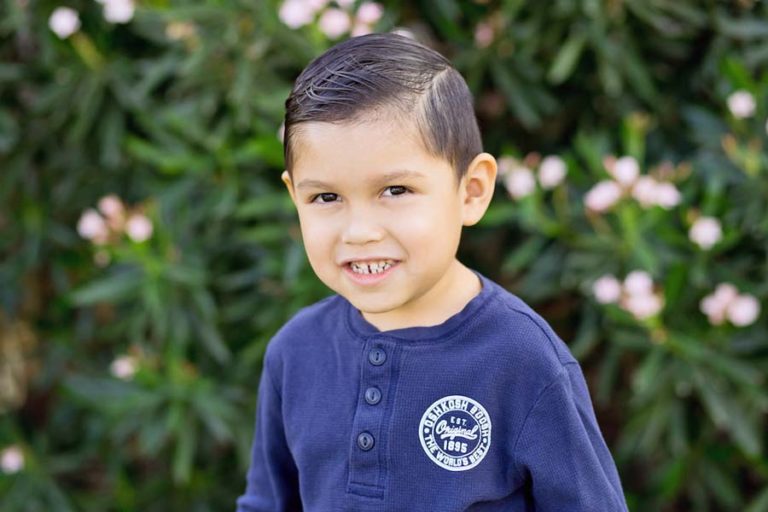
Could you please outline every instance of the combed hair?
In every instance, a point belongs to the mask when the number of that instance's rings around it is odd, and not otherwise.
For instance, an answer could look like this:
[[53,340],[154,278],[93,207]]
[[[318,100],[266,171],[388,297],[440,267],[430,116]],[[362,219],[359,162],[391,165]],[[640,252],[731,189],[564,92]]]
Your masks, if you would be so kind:
[[286,102],[284,150],[286,168],[290,173],[294,163],[293,153],[302,122],[351,123],[365,121],[366,116],[379,113],[396,114],[400,119],[413,121],[428,153],[450,162],[459,178],[463,176],[473,158],[483,150],[471,94],[465,81],[448,60],[437,52],[409,38],[391,33],[381,33],[352,38],[333,47],[310,63],[298,77]]

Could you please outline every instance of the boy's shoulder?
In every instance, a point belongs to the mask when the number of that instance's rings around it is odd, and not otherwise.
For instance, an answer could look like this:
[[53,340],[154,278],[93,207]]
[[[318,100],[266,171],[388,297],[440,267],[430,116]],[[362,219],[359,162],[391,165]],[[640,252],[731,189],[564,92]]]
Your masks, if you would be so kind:
[[501,342],[509,345],[518,357],[532,363],[550,362],[556,367],[577,362],[567,346],[555,332],[547,321],[522,299],[499,284],[486,278],[485,282],[496,289],[492,297],[493,305],[490,309],[490,320],[499,332],[503,334]]

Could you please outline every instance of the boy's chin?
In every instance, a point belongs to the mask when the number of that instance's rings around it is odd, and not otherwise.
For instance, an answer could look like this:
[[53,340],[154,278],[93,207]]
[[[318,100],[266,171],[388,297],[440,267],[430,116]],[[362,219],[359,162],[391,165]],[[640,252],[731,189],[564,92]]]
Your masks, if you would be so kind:
[[401,302],[393,298],[390,293],[380,298],[370,297],[360,298],[341,294],[357,309],[366,317],[382,315],[389,313],[397,313],[402,306]]

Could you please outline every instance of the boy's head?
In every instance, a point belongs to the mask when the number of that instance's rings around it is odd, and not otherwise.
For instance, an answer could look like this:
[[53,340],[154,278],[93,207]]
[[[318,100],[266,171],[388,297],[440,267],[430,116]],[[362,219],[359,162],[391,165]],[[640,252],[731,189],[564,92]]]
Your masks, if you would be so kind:
[[465,82],[443,57],[411,40],[390,33],[359,37],[339,44],[311,63],[299,78],[287,102],[285,141],[286,169],[282,177],[297,208],[305,249],[313,270],[327,286],[349,300],[371,322],[380,328],[437,323],[471,297],[479,285],[478,278],[456,260],[462,226],[475,224],[484,214],[493,192],[496,169],[494,157],[482,151],[471,98]]
[[474,112],[472,96],[463,78],[442,55],[406,37],[384,33],[353,38],[338,44],[309,64],[298,77],[286,104],[284,147],[286,169],[291,173],[296,156],[301,150],[300,138],[303,122],[353,123],[372,116],[388,116],[412,123],[423,147],[432,154],[449,162],[461,179],[473,158],[482,151],[481,137]]

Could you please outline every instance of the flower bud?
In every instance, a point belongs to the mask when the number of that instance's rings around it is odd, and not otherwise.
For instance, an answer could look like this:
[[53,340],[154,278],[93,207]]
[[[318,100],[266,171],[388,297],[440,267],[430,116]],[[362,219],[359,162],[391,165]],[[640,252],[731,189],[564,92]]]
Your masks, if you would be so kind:
[[68,7],[59,7],[54,10],[49,19],[49,28],[61,39],[65,39],[78,31],[81,25],[78,12]]
[[504,179],[505,187],[512,198],[520,199],[529,195],[535,190],[536,184],[534,176],[531,170],[525,167],[517,167],[509,172]]
[[588,209],[600,213],[606,211],[619,201],[623,192],[617,182],[605,180],[597,183],[585,196],[585,204]]
[[544,158],[541,163],[538,171],[539,175],[539,181],[543,189],[551,189],[557,187],[565,178],[567,171],[566,165],[561,157],[552,155]]
[[599,303],[606,304],[618,302],[621,296],[621,285],[617,278],[612,275],[608,274],[602,276],[594,282],[592,289],[596,299]]
[[728,107],[734,117],[739,118],[745,118],[750,117],[754,114],[756,106],[755,100],[751,93],[744,90],[738,90],[730,95],[727,100]]
[[694,222],[689,231],[689,239],[705,250],[709,250],[722,239],[722,230],[720,222],[715,218],[711,217],[701,216]]

